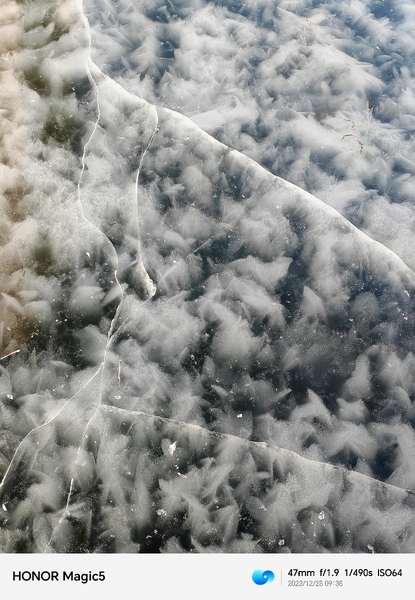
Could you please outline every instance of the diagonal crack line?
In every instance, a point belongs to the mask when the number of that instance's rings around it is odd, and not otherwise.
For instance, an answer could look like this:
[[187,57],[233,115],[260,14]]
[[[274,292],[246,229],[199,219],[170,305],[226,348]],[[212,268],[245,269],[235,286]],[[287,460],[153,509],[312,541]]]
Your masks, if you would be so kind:
[[5,486],[13,476],[13,470],[20,462],[25,451],[25,445],[31,437],[41,430],[45,429],[56,420],[59,415],[65,410],[67,406],[77,398],[91,383],[99,374],[103,366],[101,363],[97,370],[85,384],[72,396],[64,404],[51,419],[41,425],[30,430],[19,444],[14,452],[7,469],[0,484],[0,498],[4,491]]
[[415,490],[401,487],[390,483],[378,480],[363,473],[351,470],[341,466],[326,462],[305,458],[296,452],[268,442],[259,442],[248,440],[238,435],[211,431],[199,425],[169,418],[155,415],[141,411],[131,411],[117,407],[108,405],[101,405],[100,410],[109,413],[125,414],[131,417],[132,415],[165,424],[171,424],[176,426],[180,426],[199,431],[201,435],[205,435],[213,439],[230,440],[236,440],[244,446],[257,448],[274,452],[281,452],[287,457],[292,457],[304,463],[316,465],[343,473],[345,477],[353,477],[384,488],[394,490],[412,495],[415,495]]

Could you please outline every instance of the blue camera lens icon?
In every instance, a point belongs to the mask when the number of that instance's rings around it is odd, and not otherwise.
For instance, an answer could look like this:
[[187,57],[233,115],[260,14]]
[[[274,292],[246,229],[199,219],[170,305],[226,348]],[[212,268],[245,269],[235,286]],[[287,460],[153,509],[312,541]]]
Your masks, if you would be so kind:
[[274,580],[275,576],[273,572],[269,570],[264,571],[262,570],[255,570],[252,574],[252,579],[255,584],[259,585],[263,585],[268,582],[272,582]]

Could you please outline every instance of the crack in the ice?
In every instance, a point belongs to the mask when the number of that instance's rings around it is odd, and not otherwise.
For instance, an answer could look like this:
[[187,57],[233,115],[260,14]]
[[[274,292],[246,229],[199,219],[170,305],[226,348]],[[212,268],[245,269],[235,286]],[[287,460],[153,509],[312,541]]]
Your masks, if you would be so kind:
[[[64,520],[70,516],[70,504],[73,493],[76,474],[79,464],[79,459],[83,445],[88,435],[89,428],[102,404],[104,389],[105,372],[108,353],[114,334],[129,318],[129,316],[125,317],[121,324],[117,323],[125,297],[122,287],[117,277],[118,257],[113,245],[107,236],[85,216],[82,205],[81,192],[82,179],[86,166],[85,160],[87,149],[98,127],[101,116],[101,112],[99,100],[99,87],[93,76],[90,65],[93,64],[90,58],[91,50],[91,36],[88,24],[87,29],[89,37],[88,59],[87,64],[88,74],[96,90],[97,115],[92,132],[83,149],[82,162],[82,167],[78,183],[78,199],[84,218],[104,236],[114,251],[117,265],[114,272],[114,276],[121,294],[121,298],[111,322],[108,333],[103,359],[96,372],[87,385],[91,383],[94,378],[100,374],[100,383],[99,394],[95,410],[86,425],[79,445],[77,451],[76,459],[72,469],[72,474],[68,493],[65,506],[63,510],[62,515],[53,530],[44,551],[45,554],[49,548],[58,529]],[[157,130],[158,119],[153,134],[142,153],[137,170],[135,181],[135,201],[136,209],[138,212],[138,184],[139,172],[144,156],[152,141]],[[150,298],[155,292],[155,287],[148,276],[140,256],[140,261],[138,265],[141,274],[145,280]]]
[[199,425],[169,418],[150,414],[142,411],[132,411],[108,405],[102,405],[101,410],[111,413],[125,414],[131,417],[132,414],[138,417],[142,417],[166,424],[171,424],[180,426],[184,426],[190,429],[200,430],[200,434],[208,435],[210,438],[223,439],[229,439],[238,440],[242,445],[282,452],[285,456],[291,456],[303,462],[315,464],[341,472],[346,476],[355,477],[375,484],[387,489],[399,490],[400,492],[415,495],[415,489],[401,487],[369,476],[363,473],[330,463],[304,457],[292,450],[264,441],[259,442],[250,440],[234,434],[211,431]]
[[[129,317],[125,317],[121,323],[118,322],[125,296],[117,274],[119,262],[114,246],[106,234],[87,218],[83,209],[82,194],[82,181],[86,166],[86,154],[89,146],[98,128],[101,116],[101,109],[99,99],[99,87],[93,76],[91,66],[91,34],[88,21],[82,10],[82,2],[80,2],[81,9],[86,25],[88,36],[88,51],[86,65],[88,77],[95,90],[95,97],[97,109],[97,114],[92,131],[84,146],[81,161],[81,170],[77,186],[78,204],[84,219],[104,237],[114,252],[116,265],[114,275],[121,297],[110,325],[103,357],[95,372],[82,387],[73,394],[55,414],[43,424],[32,429],[19,443],[12,456],[7,469],[0,484],[0,498],[4,491],[6,486],[14,476],[14,472],[22,462],[25,453],[28,449],[27,444],[38,432],[50,426],[57,418],[96,378],[100,376],[99,387],[99,393],[95,403],[95,409],[86,424],[78,447],[75,462],[71,468],[72,473],[65,505],[61,517],[53,529],[43,552],[48,551],[59,528],[63,522],[70,514],[70,505],[74,490],[76,475],[79,464],[79,460],[84,443],[87,438],[89,429],[102,403],[107,357],[114,333]],[[135,178],[135,207],[138,212],[138,185],[139,171],[145,154],[152,142],[157,130],[158,118],[152,135],[141,155]],[[140,256],[137,266],[146,286],[150,298],[155,292],[155,287],[146,272]]]
[[13,476],[12,470],[21,463],[25,450],[24,446],[27,441],[38,432],[53,423],[57,418],[73,400],[77,398],[91,383],[99,373],[103,365],[101,364],[98,369],[84,385],[72,395],[56,413],[48,420],[44,423],[30,430],[20,442],[14,452],[11,458],[7,469],[0,484],[0,499],[7,482],[8,484]]

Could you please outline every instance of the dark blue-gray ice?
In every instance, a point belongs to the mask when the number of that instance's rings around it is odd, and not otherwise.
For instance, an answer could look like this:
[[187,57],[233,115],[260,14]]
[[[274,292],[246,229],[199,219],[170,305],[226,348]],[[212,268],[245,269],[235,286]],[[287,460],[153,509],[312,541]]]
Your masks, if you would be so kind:
[[415,259],[413,255],[415,151],[414,8],[410,2],[273,0],[254,1],[155,0],[108,2],[104,0],[2,0],[0,15],[0,478],[0,551],[14,553],[117,552],[269,553],[288,552],[415,552]]

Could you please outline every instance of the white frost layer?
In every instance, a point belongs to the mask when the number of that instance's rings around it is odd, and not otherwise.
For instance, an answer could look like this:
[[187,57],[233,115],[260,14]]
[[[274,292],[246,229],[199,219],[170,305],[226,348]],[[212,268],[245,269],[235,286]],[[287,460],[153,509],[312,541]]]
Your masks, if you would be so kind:
[[[347,46],[325,48],[335,34],[322,11],[310,23],[284,5],[264,5],[261,15],[193,2],[118,6],[121,29],[110,16],[103,27],[95,19],[91,36],[79,4],[58,0],[54,3],[24,4],[24,11],[11,2],[2,16],[2,79],[1,202],[5,217],[1,226],[0,374],[1,458],[2,549],[7,552],[176,551],[217,552],[413,551],[415,345],[414,274],[395,253],[369,238],[333,208],[302,189],[260,166],[270,146],[257,146],[267,103],[253,101],[275,77],[287,94],[296,94],[310,79],[309,62],[320,53],[327,72],[334,71]],[[274,106],[269,114],[293,139],[292,145],[273,137],[286,163],[330,183],[334,199],[364,186],[371,159],[354,138],[358,119],[342,113],[345,93],[352,98],[355,80],[366,94],[382,92],[378,79],[354,57],[335,80],[322,83],[296,104]],[[177,110],[181,107],[156,94],[176,82],[165,67],[176,62],[182,67],[181,82],[188,114],[205,115],[211,127],[225,117],[216,140]],[[200,54],[228,63],[221,78],[223,106],[211,108],[203,82],[212,76],[196,66]],[[258,39],[269,49],[283,24],[292,24],[281,47],[266,59]],[[361,3],[354,6],[370,36],[383,33]],[[323,164],[349,168],[341,185],[325,174]],[[256,45],[258,57],[240,71],[235,43],[244,61]],[[337,141],[336,127],[346,115],[349,134]],[[318,96],[338,102],[331,110],[313,105]],[[408,146],[404,158],[395,160],[396,169],[411,170]],[[214,31],[208,22],[226,14],[225,30]],[[338,145],[357,142],[346,160]],[[252,64],[269,74],[248,78]],[[184,40],[182,29],[187,22],[197,31]],[[324,136],[324,147],[311,148],[317,134]],[[131,57],[125,49],[130,44],[138,62],[132,70]],[[247,75],[242,92],[235,73]],[[143,39],[157,32],[154,48]],[[163,75],[151,85],[147,73]],[[294,22],[300,35],[290,41]],[[90,60],[99,58],[101,71]]]
[[414,15],[411,3],[393,1],[387,5],[360,0],[352,3],[334,0],[316,6],[307,0],[292,2],[270,0],[178,3],[120,1],[115,5],[105,0],[85,1],[85,10],[91,23],[94,59],[104,71],[121,82],[131,92],[191,117],[210,134],[254,159],[268,169],[314,194],[338,210],[361,229],[396,252],[409,266],[414,267],[412,243],[414,224],[414,151],[412,137],[415,125],[414,44],[413,39]]

